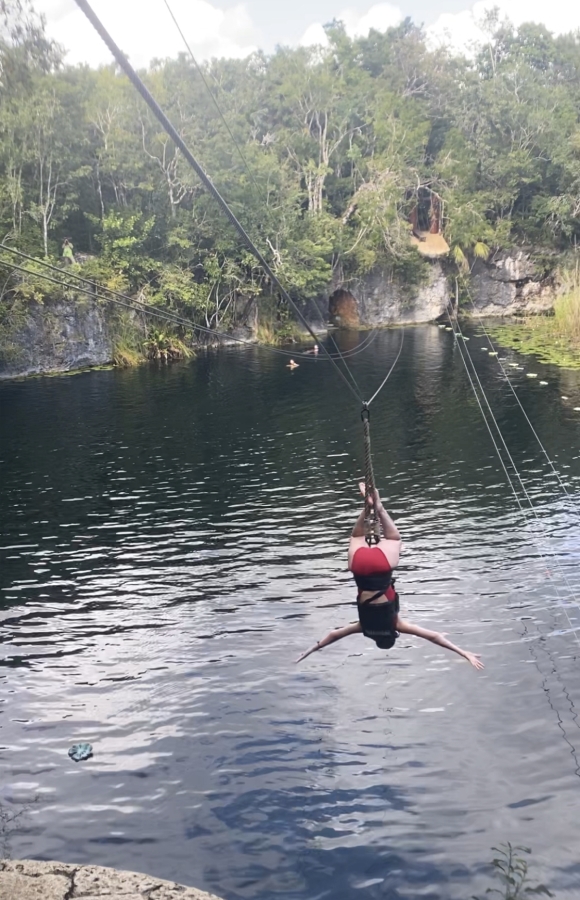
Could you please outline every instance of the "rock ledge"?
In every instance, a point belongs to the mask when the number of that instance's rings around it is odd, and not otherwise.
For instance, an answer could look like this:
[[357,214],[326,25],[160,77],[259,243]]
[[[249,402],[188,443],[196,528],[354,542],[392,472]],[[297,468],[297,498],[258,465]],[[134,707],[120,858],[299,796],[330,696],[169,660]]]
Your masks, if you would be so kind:
[[104,898],[108,900],[221,900],[215,896],[196,889],[157,879],[147,875],[94,866],[83,866],[52,862],[25,861],[0,861],[0,900],[100,900]]

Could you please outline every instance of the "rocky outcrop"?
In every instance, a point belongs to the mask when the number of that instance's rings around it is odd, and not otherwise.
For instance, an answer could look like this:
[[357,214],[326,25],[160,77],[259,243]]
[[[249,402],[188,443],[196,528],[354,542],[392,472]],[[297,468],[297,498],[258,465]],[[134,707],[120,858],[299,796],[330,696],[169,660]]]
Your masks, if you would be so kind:
[[113,343],[107,323],[105,306],[89,299],[47,300],[43,303],[31,303],[23,313],[8,327],[3,324],[0,346],[0,378],[8,378],[52,372],[62,372],[109,363],[113,356]]
[[[417,323],[436,320],[444,314],[450,297],[455,292],[451,289],[440,262],[430,264],[429,280],[411,291],[402,284],[389,278],[385,272],[376,269],[365,277],[345,285],[338,285],[328,298],[329,318],[334,325],[350,329],[396,324]],[[470,302],[463,308],[466,313],[475,317],[520,316],[548,313],[552,311],[559,287],[555,276],[556,258],[553,271],[546,273],[545,260],[540,265],[532,252],[524,250],[497,252],[488,261],[476,260],[473,266],[470,283]]]
[[193,888],[189,888],[141,874],[121,871],[95,866],[80,866],[54,862],[18,861],[1,861],[0,866],[0,900],[101,900],[183,900],[220,900],[215,896]]
[[557,290],[554,274],[546,275],[545,271],[540,269],[532,254],[523,250],[509,252],[504,251],[494,254],[488,261],[476,260],[472,270],[471,285],[471,298],[473,302],[466,307],[468,314],[478,317],[545,314],[552,311]]
[[[48,299],[41,303],[32,302],[17,316],[10,315],[0,322],[0,379],[47,373],[63,372],[111,363],[115,355],[116,334],[119,337],[119,322],[114,311],[102,302],[80,295],[69,298]],[[343,283],[335,282],[325,297],[301,302],[301,311],[314,332],[323,333],[328,323],[349,329],[427,322],[439,319],[444,313],[452,293],[442,263],[435,260],[428,264],[428,278],[423,284],[410,288],[378,268],[362,278]],[[554,274],[546,275],[545,262],[541,268],[530,251],[497,252],[488,261],[476,260],[472,272],[470,293],[471,300],[463,310],[474,317],[543,314],[551,311],[558,288]],[[255,341],[259,324],[259,300],[241,296],[235,300],[235,324],[229,333],[238,339]],[[146,320],[135,312],[123,325],[137,331],[137,346],[141,346],[146,336]]]
[[[119,311],[117,307],[79,294],[66,298],[46,298],[43,303],[31,301],[26,305],[21,302],[0,321],[0,380],[42,374],[62,373],[109,364],[118,359],[123,364],[132,364],[126,354],[127,349],[133,362],[142,359],[148,324],[156,326],[163,330],[165,326],[163,320],[152,318],[138,310]],[[259,304],[257,299],[240,296],[233,304],[234,323],[224,335],[223,344],[245,341],[255,341],[259,323]],[[320,325],[320,312],[314,307],[310,316]],[[201,338],[200,345],[207,344],[207,339]]]
[[430,264],[428,282],[410,290],[399,282],[395,281],[380,270],[375,270],[364,278],[348,284],[348,288],[339,285],[328,300],[330,321],[337,326],[346,328],[373,327],[384,325],[419,323],[435,320],[443,314],[449,300],[449,287],[441,263],[435,262]]

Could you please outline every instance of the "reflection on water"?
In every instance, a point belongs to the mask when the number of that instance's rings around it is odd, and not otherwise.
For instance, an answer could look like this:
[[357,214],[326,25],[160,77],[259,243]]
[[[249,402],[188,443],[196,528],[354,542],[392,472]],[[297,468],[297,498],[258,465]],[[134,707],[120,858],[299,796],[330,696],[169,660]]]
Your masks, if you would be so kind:
[[[401,361],[372,412],[376,478],[405,538],[399,585],[404,613],[485,657],[485,673],[418,639],[401,639],[389,655],[357,635],[294,666],[296,655],[335,625],[352,620],[354,592],[345,565],[346,540],[358,507],[356,484],[363,462],[359,410],[336,376],[320,357],[289,373],[284,358],[259,349],[213,351],[188,364],[10,384],[0,388],[2,422],[0,747],[4,775],[0,801],[8,808],[38,800],[12,836],[12,854],[138,869],[202,887],[228,898],[350,899],[359,888],[366,898],[462,898],[486,889],[489,848],[503,840],[535,847],[537,877],[563,896],[577,896],[579,749],[578,530],[580,379],[534,364],[546,387],[514,368],[514,385],[565,481],[571,500],[563,495],[492,358],[469,345],[539,519],[527,521],[518,509],[499,467],[450,334],[430,326],[408,329]],[[348,361],[365,396],[372,394],[399,348],[400,332],[384,332]],[[94,759],[77,765],[66,756],[69,745],[84,739],[94,744]]]

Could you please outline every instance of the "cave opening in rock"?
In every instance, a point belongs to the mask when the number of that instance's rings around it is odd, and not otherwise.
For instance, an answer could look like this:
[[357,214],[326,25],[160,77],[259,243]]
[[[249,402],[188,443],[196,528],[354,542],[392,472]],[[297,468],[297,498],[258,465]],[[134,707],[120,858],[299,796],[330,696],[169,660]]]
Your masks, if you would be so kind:
[[349,328],[358,327],[360,323],[358,307],[358,301],[351,292],[343,288],[338,288],[329,298],[329,318],[332,323],[340,327]]

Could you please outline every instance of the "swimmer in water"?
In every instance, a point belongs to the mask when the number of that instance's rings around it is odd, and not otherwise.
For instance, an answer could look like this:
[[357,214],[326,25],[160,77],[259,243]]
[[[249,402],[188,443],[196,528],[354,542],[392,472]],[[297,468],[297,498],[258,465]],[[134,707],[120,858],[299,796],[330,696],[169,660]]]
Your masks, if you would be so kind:
[[292,369],[299,367],[299,363],[298,365],[293,359],[290,359],[290,360],[286,367]]
[[[383,506],[376,490],[374,501],[382,532],[382,539],[373,546],[368,546],[365,535],[365,509],[360,513],[351,535],[347,562],[357,584],[357,607],[359,621],[332,631],[299,657],[297,662],[328,645],[348,636],[361,633],[374,641],[380,649],[391,649],[400,634],[408,634],[422,638],[456,653],[465,659],[476,669],[485,668],[478,655],[462,649],[449,641],[440,633],[431,631],[403,620],[399,613],[399,597],[394,588],[393,573],[399,562],[401,538],[397,527]],[[365,486],[362,482],[359,487],[364,497]]]

